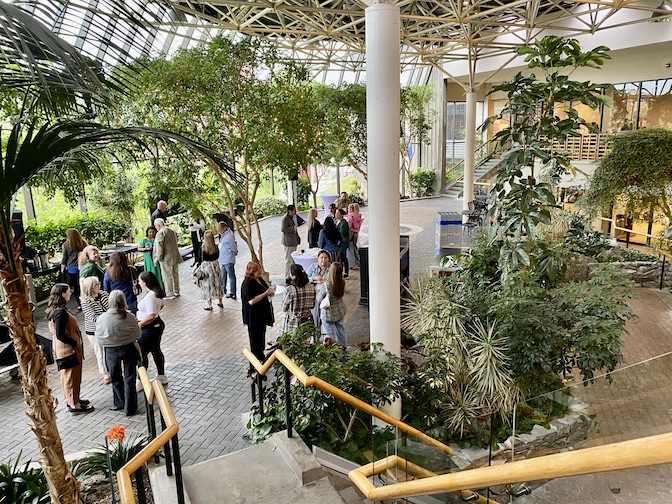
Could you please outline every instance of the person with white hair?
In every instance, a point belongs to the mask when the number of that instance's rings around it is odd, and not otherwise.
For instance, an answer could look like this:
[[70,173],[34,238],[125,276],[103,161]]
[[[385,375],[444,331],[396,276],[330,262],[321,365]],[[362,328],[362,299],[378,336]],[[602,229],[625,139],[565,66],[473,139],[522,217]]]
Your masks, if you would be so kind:
[[126,416],[133,416],[137,410],[137,395],[136,386],[137,366],[141,358],[140,348],[138,343],[141,333],[137,320],[133,314],[127,311],[126,296],[121,290],[113,290],[109,295],[109,309],[97,318],[95,335],[96,340],[104,349],[106,364],[112,381],[114,406],[109,409],[115,411],[125,410]]
[[160,266],[163,283],[166,294],[166,299],[173,299],[180,296],[180,292],[179,273],[178,266],[183,261],[179,250],[177,233],[166,225],[164,219],[158,218],[154,220],[154,226],[157,230],[157,232],[154,243],[153,259],[156,266]]
[[97,342],[95,337],[96,323],[98,317],[107,311],[109,306],[109,297],[107,292],[101,290],[101,285],[99,279],[95,276],[89,276],[81,280],[81,304],[84,317],[84,330],[93,348],[97,361],[99,373],[103,375],[103,384],[109,384],[110,380],[105,363],[105,359],[102,347]]
[[150,219],[150,224],[153,225],[154,221],[158,218],[164,219],[164,222],[167,221],[167,204],[165,200],[160,200],[157,202],[156,209],[152,213]]

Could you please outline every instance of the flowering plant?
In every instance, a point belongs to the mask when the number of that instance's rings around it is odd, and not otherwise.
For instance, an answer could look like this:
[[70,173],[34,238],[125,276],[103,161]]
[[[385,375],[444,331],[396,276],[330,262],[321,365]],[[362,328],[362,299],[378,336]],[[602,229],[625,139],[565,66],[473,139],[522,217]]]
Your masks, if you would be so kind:
[[122,442],[125,436],[125,430],[123,426],[119,425],[114,427],[113,427],[108,431],[107,438],[108,443],[112,443],[113,441]]
[[82,469],[87,473],[96,473],[107,474],[108,470],[107,459],[107,452],[108,450],[113,473],[115,473],[129,461],[146,446],[148,440],[147,436],[134,433],[127,435],[123,426],[118,425],[109,429],[106,438],[107,443],[101,447],[89,453],[89,458],[82,463]]

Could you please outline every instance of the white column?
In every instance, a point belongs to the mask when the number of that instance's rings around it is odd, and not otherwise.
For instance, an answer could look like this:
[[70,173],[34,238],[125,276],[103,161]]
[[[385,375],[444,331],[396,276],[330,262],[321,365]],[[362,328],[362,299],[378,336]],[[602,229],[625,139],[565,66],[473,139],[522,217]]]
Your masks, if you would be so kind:
[[468,203],[473,200],[474,188],[474,168],[476,117],[476,94],[473,90],[466,93],[465,141],[464,179],[463,180],[464,184],[463,209],[468,210]]
[[25,185],[22,186],[22,191],[24,199],[24,203],[26,211],[26,220],[33,220],[36,218],[35,213],[34,203],[31,190]]
[[397,6],[386,4],[376,4],[366,9],[367,119],[368,165],[369,278],[370,343],[383,343],[385,349],[395,355],[400,355],[400,289],[399,236],[399,138],[400,104],[400,12]]

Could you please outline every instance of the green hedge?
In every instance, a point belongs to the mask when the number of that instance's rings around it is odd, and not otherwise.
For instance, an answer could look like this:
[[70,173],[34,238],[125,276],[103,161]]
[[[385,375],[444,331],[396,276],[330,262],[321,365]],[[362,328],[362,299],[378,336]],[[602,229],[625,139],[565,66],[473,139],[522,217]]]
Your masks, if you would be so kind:
[[411,173],[410,177],[412,185],[417,197],[431,196],[434,190],[434,186],[436,179],[436,174],[433,170],[421,167],[416,171]]
[[91,213],[77,215],[54,221],[48,219],[39,222],[31,221],[25,231],[27,242],[34,247],[46,250],[52,255],[61,253],[63,243],[66,238],[66,229],[73,228],[79,230],[84,239],[89,243],[98,247],[124,240],[128,232],[128,225],[118,217],[110,214],[106,215]]
[[263,197],[257,200],[254,205],[254,211],[258,218],[274,215],[285,214],[287,211],[287,203],[277,198],[268,196],[270,197]]

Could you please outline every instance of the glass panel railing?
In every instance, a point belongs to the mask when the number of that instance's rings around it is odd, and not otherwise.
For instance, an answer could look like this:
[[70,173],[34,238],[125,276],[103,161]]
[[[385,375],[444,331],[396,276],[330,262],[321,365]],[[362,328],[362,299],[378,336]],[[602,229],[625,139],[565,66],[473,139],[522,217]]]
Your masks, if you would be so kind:
[[[636,364],[625,366],[607,375],[600,376],[591,381],[577,381],[557,390],[531,398],[516,405],[512,425],[512,435],[502,445],[504,453],[499,453],[508,461],[571,450],[576,450],[672,432],[672,417],[665,397],[669,396],[669,385],[665,378],[672,367],[672,352]],[[511,494],[520,496],[528,494],[546,481],[516,484],[508,488]]]
[[[404,435],[387,443],[387,457],[396,456],[400,459],[399,463],[395,466],[378,475],[378,485],[389,485],[458,472],[468,467],[470,462],[459,455],[449,455],[439,448],[428,445],[425,441],[412,436]],[[492,498],[492,492],[488,489],[476,489],[452,493],[442,493],[403,498],[384,502],[427,504],[450,504],[466,502],[487,502],[483,499]]]

